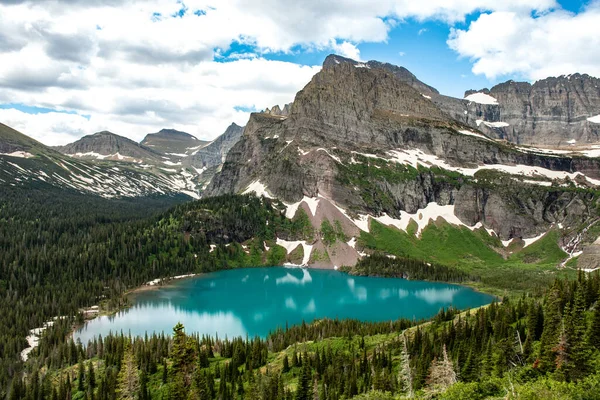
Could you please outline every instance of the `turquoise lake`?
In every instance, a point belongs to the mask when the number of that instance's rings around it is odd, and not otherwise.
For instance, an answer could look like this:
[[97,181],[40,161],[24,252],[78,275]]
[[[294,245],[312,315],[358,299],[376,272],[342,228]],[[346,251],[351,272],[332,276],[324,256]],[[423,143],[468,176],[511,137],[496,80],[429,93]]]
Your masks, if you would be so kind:
[[434,282],[414,281],[391,278],[357,277],[335,271],[277,267],[239,269],[217,272],[178,281],[168,286],[134,295],[134,306],[109,317],[99,317],[89,322],[74,335],[84,343],[97,335],[107,336],[109,332],[136,335],[161,331],[170,334],[174,325],[182,321],[188,333],[195,332],[222,337],[247,336],[259,336],[264,337],[277,328],[323,318],[349,318],[367,321],[386,321],[400,318],[419,319],[432,317],[442,308],[453,306],[459,309],[473,308],[493,302],[493,297],[462,286]]

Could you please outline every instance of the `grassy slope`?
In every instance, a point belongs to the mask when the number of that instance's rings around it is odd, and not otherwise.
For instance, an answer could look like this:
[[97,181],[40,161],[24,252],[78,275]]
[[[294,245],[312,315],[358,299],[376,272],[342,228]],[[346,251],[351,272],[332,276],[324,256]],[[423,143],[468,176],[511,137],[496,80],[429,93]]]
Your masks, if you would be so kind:
[[372,220],[370,233],[362,232],[360,242],[365,248],[381,251],[398,256],[412,258],[455,267],[481,277],[481,281],[471,284],[479,288],[502,296],[507,291],[517,293],[545,285],[558,275],[575,273],[571,270],[557,270],[556,266],[568,256],[558,245],[559,232],[554,230],[524,249],[518,249],[513,244],[508,250],[515,251],[505,258],[498,252],[494,250],[504,248],[498,238],[490,236],[484,229],[472,231],[465,227],[457,227],[444,222],[431,224],[423,230],[420,237],[414,236],[414,228],[409,227],[408,232],[404,232]]

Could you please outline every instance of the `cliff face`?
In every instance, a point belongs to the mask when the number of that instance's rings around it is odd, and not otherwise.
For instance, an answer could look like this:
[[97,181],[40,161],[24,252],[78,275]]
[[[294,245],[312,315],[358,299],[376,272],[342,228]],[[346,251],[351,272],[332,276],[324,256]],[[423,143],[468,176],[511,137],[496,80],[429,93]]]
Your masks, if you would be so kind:
[[434,202],[441,206],[452,206],[454,215],[466,226],[481,224],[505,239],[536,236],[557,224],[583,224],[595,215],[595,199],[584,188],[592,186],[600,176],[600,162],[595,158],[538,153],[493,140],[476,129],[478,119],[498,119],[502,111],[500,105],[448,98],[432,92],[426,94],[382,64],[347,62],[337,56],[327,58],[323,68],[296,97],[289,117],[283,118],[265,113],[252,114],[240,142],[231,149],[220,173],[216,175],[207,189],[209,195],[248,191],[259,182],[268,194],[291,204],[308,198],[331,202],[351,215],[389,216],[401,220],[403,213],[416,213]]
[[191,153],[192,154],[183,161],[184,165],[191,165],[200,168],[204,167],[209,168],[217,166],[224,162],[226,155],[234,144],[239,140],[242,135],[244,128],[234,123],[232,123],[223,134],[218,137],[213,141],[199,148]]
[[[503,122],[509,125],[495,130],[498,137],[506,139],[514,143],[538,145],[565,146],[573,144],[594,143],[600,141],[600,124],[589,121],[589,118],[600,114],[600,79],[585,75],[576,74],[568,76],[564,76],[537,81],[532,85],[528,83],[509,81],[493,87],[488,93],[498,101],[498,105],[489,107],[494,113],[487,115],[479,115],[487,122]],[[466,95],[473,94],[470,90]]]

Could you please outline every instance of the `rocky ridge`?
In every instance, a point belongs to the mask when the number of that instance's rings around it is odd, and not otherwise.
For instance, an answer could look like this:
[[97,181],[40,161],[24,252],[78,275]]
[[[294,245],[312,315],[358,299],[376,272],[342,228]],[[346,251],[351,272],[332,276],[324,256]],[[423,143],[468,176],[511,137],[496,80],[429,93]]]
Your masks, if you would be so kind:
[[547,78],[533,83],[509,81],[495,86],[489,90],[466,91],[465,98],[477,93],[487,94],[498,103],[482,106],[474,116],[470,115],[471,119],[475,118],[490,135],[515,143],[537,145],[566,146],[578,144],[595,143],[600,142],[600,116],[596,121],[594,117],[600,115],[600,79],[584,74],[575,74],[571,75]]
[[63,146],[57,146],[53,148],[62,153],[76,158],[87,159],[92,159],[113,160],[135,162],[139,163],[146,162],[155,162],[159,161],[161,157],[161,153],[125,137],[107,131],[103,131],[94,134],[85,136],[73,143]]
[[[288,206],[289,216],[294,216],[297,209],[303,208],[317,229],[324,218],[332,223],[341,222],[347,237],[356,238],[358,230],[369,231],[370,221],[376,220],[406,231],[411,222],[435,220],[440,216],[448,222],[474,229],[485,228],[504,241],[535,238],[558,226],[585,225],[597,220],[595,187],[600,183],[600,163],[596,154],[552,152],[497,141],[487,130],[477,130],[477,122],[467,117],[480,114],[495,119],[498,105],[444,97],[401,70],[376,62],[361,63],[331,55],[325,61],[322,70],[297,94],[289,115],[285,119],[266,113],[252,113],[241,140],[230,151],[222,168],[206,190],[209,195],[237,192],[251,192],[280,199]],[[357,260],[358,252],[349,242],[338,244],[346,249],[329,249],[318,238],[312,248],[324,247],[328,254],[326,264],[334,266],[332,253],[351,252]],[[318,264],[313,256],[311,265]]]
[[[171,129],[164,129],[157,133],[147,135],[140,144],[129,139],[110,132],[101,132],[86,136],[75,142],[65,146],[60,146],[55,149],[72,159],[79,159],[101,164],[104,168],[112,162],[116,163],[115,168],[133,169],[139,174],[159,179],[156,188],[156,193],[183,193],[194,198],[198,198],[216,171],[220,168],[225,155],[241,136],[243,128],[233,123],[224,133],[211,142],[202,141],[189,134]],[[108,191],[106,197],[145,195],[147,191]],[[101,189],[97,194],[104,195],[105,190]]]

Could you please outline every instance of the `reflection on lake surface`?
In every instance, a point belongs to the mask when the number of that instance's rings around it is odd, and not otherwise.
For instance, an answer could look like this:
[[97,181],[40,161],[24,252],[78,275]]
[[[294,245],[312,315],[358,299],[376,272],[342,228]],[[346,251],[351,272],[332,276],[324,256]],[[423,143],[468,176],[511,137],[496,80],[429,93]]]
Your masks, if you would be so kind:
[[476,307],[492,302],[492,297],[461,286],[430,282],[386,278],[354,277],[335,271],[313,270],[280,267],[243,269],[218,272],[176,282],[171,286],[136,294],[134,306],[111,317],[99,317],[89,323],[74,336],[85,343],[99,333],[105,336],[110,332],[120,332],[136,335],[161,331],[170,334],[174,325],[178,322],[184,323],[187,333],[196,332],[203,334],[225,336],[265,336],[276,328],[321,318],[351,318],[366,321],[382,321],[402,318],[419,319],[432,317],[442,308],[453,306],[460,309]]

